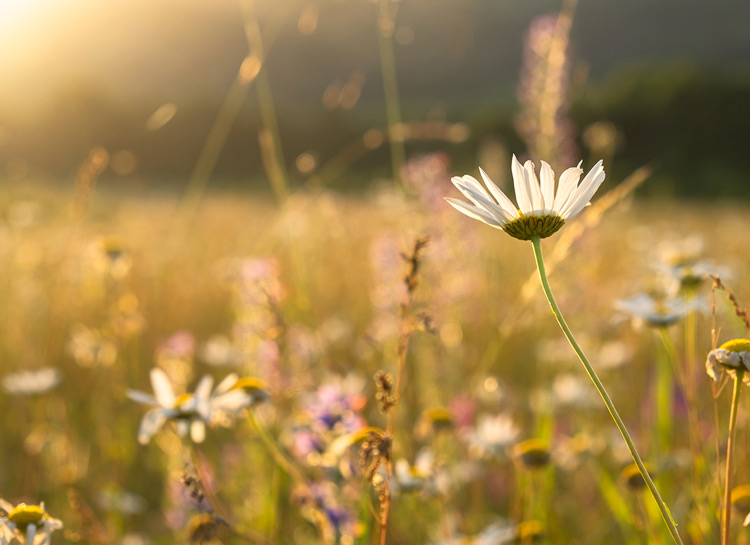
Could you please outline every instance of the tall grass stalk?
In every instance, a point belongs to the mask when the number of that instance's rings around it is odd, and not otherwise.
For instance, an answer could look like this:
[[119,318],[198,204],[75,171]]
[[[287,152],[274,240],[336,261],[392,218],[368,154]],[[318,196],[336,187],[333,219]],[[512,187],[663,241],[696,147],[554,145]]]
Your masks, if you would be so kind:
[[179,217],[188,224],[194,214],[203,195],[233,125],[246,98],[249,87],[249,83],[242,76],[241,67],[221,106],[198,157],[188,182],[181,204]]
[[273,96],[265,60],[265,52],[263,40],[255,8],[255,0],[242,0],[242,7],[245,20],[244,29],[246,37],[251,54],[258,58],[261,64],[256,83],[261,117],[263,127],[259,135],[263,163],[278,203],[283,204],[289,195],[288,180],[288,175],[284,159]]
[[731,503],[731,499],[733,464],[733,458],[736,435],[737,416],[743,376],[743,370],[737,370],[735,374],[729,426],[729,434],[727,442],[726,469],[724,500],[724,517],[722,535],[722,545],[729,545],[732,507]]
[[[700,481],[706,467],[702,446],[698,434],[699,428],[696,376],[694,368],[697,358],[697,348],[696,335],[697,325],[696,320],[697,314],[695,310],[691,310],[686,317],[684,338],[685,344],[684,386],[687,405],[687,413],[689,425],[688,432],[689,442],[694,461],[694,484],[696,493],[701,490]],[[687,294],[688,299],[693,300],[696,294],[694,290],[690,290]]]
[[405,163],[405,152],[401,108],[398,89],[395,57],[393,45],[393,35],[395,26],[394,15],[395,8],[392,0],[380,0],[377,24],[379,55],[384,88],[389,141],[394,182],[400,183],[402,169]]
[[654,429],[655,439],[654,444],[659,452],[668,449],[672,438],[672,411],[674,403],[674,386],[675,382],[673,376],[679,377],[676,361],[676,355],[670,348],[674,349],[667,327],[658,327],[658,332],[664,345],[665,351],[658,351],[656,375],[656,416],[657,424]]
[[[302,487],[307,495],[312,497],[312,493],[309,481],[291,459],[284,453],[276,442],[258,420],[254,410],[250,409],[248,419],[251,426],[257,434],[266,449],[270,455],[277,468],[290,477],[294,483]],[[315,523],[322,541],[326,543],[326,538],[328,531],[322,520],[317,519]],[[271,526],[272,533],[278,533],[279,527],[274,530]],[[271,477],[277,476],[274,472]],[[278,494],[278,489],[273,494]],[[277,496],[277,500],[281,497],[282,496]]]
[[627,445],[631,455],[657,504],[664,520],[675,543],[682,545],[682,541],[667,506],[662,499],[651,478],[644,464],[626,427],[605,388],[589,361],[587,357],[576,341],[561,312],[552,293],[547,277],[543,258],[540,237],[534,237],[531,241],[533,246],[534,254],[542,286],[553,313],[565,336],[576,353],[603,400],[618,429],[622,435]]
[[387,524],[390,510],[391,494],[391,481],[393,474],[393,438],[395,433],[397,409],[401,403],[400,397],[405,376],[407,372],[407,356],[411,338],[416,328],[416,317],[412,315],[413,294],[419,283],[419,270],[421,253],[430,240],[425,237],[416,239],[412,250],[409,255],[402,254],[402,258],[408,263],[408,271],[404,278],[404,282],[407,292],[405,301],[401,304],[399,334],[397,348],[397,372],[394,391],[396,402],[388,411],[387,420],[386,436],[391,438],[391,453],[387,456],[386,465],[386,481],[387,487],[381,507],[381,523],[380,544],[385,545],[387,537]]

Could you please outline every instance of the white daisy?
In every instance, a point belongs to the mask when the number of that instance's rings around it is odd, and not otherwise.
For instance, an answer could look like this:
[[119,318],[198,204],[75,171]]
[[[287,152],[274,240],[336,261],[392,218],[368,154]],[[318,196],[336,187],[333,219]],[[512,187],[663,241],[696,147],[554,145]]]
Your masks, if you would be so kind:
[[263,381],[252,377],[239,377],[235,372],[228,375],[216,386],[209,399],[211,422],[225,425],[229,425],[245,408],[253,406],[267,399],[268,395],[266,391],[267,387]]
[[488,189],[485,189],[473,176],[452,177],[453,184],[474,204],[451,198],[445,198],[456,209],[466,215],[500,229],[519,240],[530,240],[535,237],[546,238],[560,229],[566,220],[576,215],[586,206],[605,178],[602,160],[594,166],[579,185],[579,179],[583,172],[579,165],[563,171],[555,192],[555,175],[548,163],[541,161],[540,182],[536,176],[533,162],[528,161],[522,166],[514,155],[512,159],[512,173],[518,207],[513,203],[498,187],[480,167],[480,173]]
[[397,490],[405,493],[422,490],[429,493],[435,491],[437,485],[436,478],[438,475],[434,453],[428,449],[423,449],[416,455],[414,465],[411,465],[407,459],[401,458],[396,461],[394,468],[394,482],[392,482],[392,487]]
[[519,434],[519,430],[514,421],[509,415],[502,413],[495,416],[481,415],[475,429],[468,433],[467,437],[470,453],[479,457],[490,458],[502,456],[510,445],[515,441]]
[[38,505],[27,505],[23,503],[14,506],[5,500],[0,498],[0,544],[4,545],[12,543],[24,543],[28,545],[45,545],[50,543],[51,535],[54,530],[61,529],[63,525],[60,520],[52,518],[46,513],[43,502]]
[[165,372],[159,368],[153,368],[150,373],[150,379],[154,392],[153,396],[144,392],[129,390],[127,394],[130,399],[137,402],[154,406],[154,408],[145,414],[142,420],[138,435],[139,444],[147,444],[153,435],[168,421],[174,421],[178,435],[183,437],[189,434],[193,441],[200,444],[205,438],[205,423],[210,421],[211,411],[211,405],[209,399],[214,379],[209,375],[204,376],[198,384],[193,394],[184,394],[178,397],[174,393],[170,382]]
[[680,297],[653,296],[645,293],[623,300],[616,300],[615,307],[619,310],[628,314],[637,320],[644,322],[653,327],[666,327],[675,323],[692,311],[705,311],[704,301],[697,299],[690,300]]

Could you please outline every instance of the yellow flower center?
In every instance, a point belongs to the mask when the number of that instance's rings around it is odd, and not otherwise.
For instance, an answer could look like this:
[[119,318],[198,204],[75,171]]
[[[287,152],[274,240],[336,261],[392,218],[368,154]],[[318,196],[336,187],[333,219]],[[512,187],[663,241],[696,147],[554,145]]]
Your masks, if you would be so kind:
[[217,522],[214,516],[207,513],[195,515],[189,520],[187,527],[189,537],[191,543],[202,543],[206,541],[211,541],[216,535],[218,528]]
[[452,417],[448,409],[444,407],[434,407],[436,408],[426,409],[425,414],[426,418],[434,425],[438,427],[450,427],[453,421]]
[[193,396],[193,394],[187,393],[180,395],[176,400],[174,404],[174,408],[178,408],[185,403],[191,400]]
[[514,454],[527,469],[546,467],[550,460],[550,455],[547,443],[540,439],[529,439],[518,444],[514,449]]
[[565,224],[564,219],[557,215],[527,216],[522,216],[509,222],[503,226],[503,230],[512,237],[522,240],[530,240],[535,237],[544,238],[549,237],[560,229]]
[[544,535],[542,523],[536,520],[527,520],[519,523],[517,528],[518,540],[522,543],[530,541],[532,542],[540,539]]
[[[646,487],[646,482],[643,477],[638,466],[633,463],[624,468],[620,476],[621,480],[632,490],[636,491],[641,490]],[[648,473],[653,476],[655,470],[647,464],[644,464]]]
[[750,352],[750,340],[746,339],[735,339],[728,341],[721,345],[720,348],[728,351],[737,353],[742,352]]
[[40,506],[34,505],[26,505],[25,503],[21,503],[12,510],[8,515],[8,519],[14,523],[20,530],[25,531],[26,527],[31,524],[37,525],[41,521],[44,515],[44,511]]
[[750,485],[740,485],[731,490],[731,503],[735,508],[744,513],[750,512]]
[[248,393],[256,392],[259,390],[263,390],[266,388],[266,384],[262,380],[252,377],[240,377],[237,381],[232,387],[233,390],[243,390]]

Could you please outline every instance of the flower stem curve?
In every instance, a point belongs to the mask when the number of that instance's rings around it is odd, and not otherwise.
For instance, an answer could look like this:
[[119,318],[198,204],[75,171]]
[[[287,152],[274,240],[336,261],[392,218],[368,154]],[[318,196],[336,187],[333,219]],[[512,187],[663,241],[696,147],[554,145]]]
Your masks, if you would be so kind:
[[578,357],[603,400],[609,412],[626,443],[632,457],[657,504],[663,518],[675,543],[679,545],[683,544],[668,508],[662,499],[645,466],[626,427],[605,388],[585,354],[575,339],[562,314],[553,295],[548,281],[541,248],[541,241],[539,237],[531,238],[535,259],[541,283],[549,304],[556,319],[565,336]]

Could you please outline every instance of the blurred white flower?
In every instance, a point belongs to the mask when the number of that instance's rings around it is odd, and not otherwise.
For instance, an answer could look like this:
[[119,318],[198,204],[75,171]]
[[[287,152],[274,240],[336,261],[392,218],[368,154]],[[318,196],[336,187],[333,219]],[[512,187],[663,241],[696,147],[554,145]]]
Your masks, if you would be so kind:
[[129,273],[132,266],[132,261],[124,241],[115,237],[106,237],[95,240],[91,243],[88,250],[88,260],[93,272],[118,281],[124,279]]
[[451,198],[445,198],[456,209],[466,215],[500,229],[519,240],[530,240],[535,237],[544,238],[553,234],[562,227],[566,220],[578,214],[588,203],[605,178],[602,161],[598,162],[578,185],[580,177],[583,172],[580,166],[569,168],[562,174],[555,195],[555,174],[547,162],[541,161],[540,183],[536,176],[534,164],[529,160],[522,166],[514,155],[512,159],[512,172],[518,207],[507,197],[481,168],[480,172],[489,192],[473,177],[468,175],[452,178],[453,183],[473,204]]
[[698,298],[690,300],[679,297],[656,297],[646,294],[640,294],[629,299],[615,301],[615,305],[617,309],[630,315],[635,319],[654,327],[665,327],[673,324],[694,310],[704,311],[704,302]]
[[29,505],[22,503],[15,506],[0,498],[0,544],[7,545],[14,543],[23,543],[27,545],[45,545],[50,543],[51,535],[54,530],[61,529],[63,525],[60,520],[52,518],[46,513],[43,502],[38,505]]
[[578,378],[578,376],[571,374],[563,374],[555,377],[552,386],[552,393],[554,401],[557,406],[574,406],[582,408],[591,408],[599,406],[600,400],[590,383]]
[[98,503],[102,509],[109,511],[116,511],[126,515],[136,515],[145,511],[147,507],[147,503],[143,497],[127,491],[111,488],[102,491],[98,497]]
[[84,367],[103,366],[108,367],[113,365],[117,357],[117,349],[114,343],[105,337],[100,330],[90,329],[81,324],[77,324],[73,328],[70,339],[67,345],[67,350],[79,366]]
[[490,458],[504,455],[509,447],[517,438],[519,434],[519,430],[512,418],[508,414],[501,413],[495,416],[483,415],[479,417],[476,428],[467,434],[467,439],[471,453],[479,457],[486,457]]
[[223,335],[214,335],[208,339],[201,349],[199,355],[200,359],[208,365],[217,366],[230,366],[239,365],[245,361],[245,355],[241,349],[227,337]]
[[505,521],[500,521],[487,526],[477,534],[470,536],[460,535],[432,544],[435,545],[505,545],[516,542],[519,535],[517,527],[509,522]]
[[210,421],[211,407],[209,399],[214,379],[209,375],[205,375],[198,384],[193,394],[186,394],[176,397],[169,379],[164,371],[158,368],[153,368],[150,373],[150,378],[154,395],[130,389],[127,393],[129,398],[136,402],[154,406],[154,408],[146,413],[142,420],[138,435],[139,444],[147,444],[153,435],[168,421],[174,421],[178,435],[185,437],[189,433],[192,440],[199,444],[205,437],[205,424]]
[[268,398],[267,385],[261,380],[251,377],[239,377],[235,372],[226,376],[214,389],[209,399],[211,423],[228,424],[244,409],[260,403]]
[[45,367],[34,370],[28,370],[6,375],[2,381],[3,387],[8,394],[23,396],[35,395],[47,392],[57,386],[61,379],[61,374],[58,369],[50,367]]
[[396,461],[394,469],[394,480],[391,485],[393,489],[404,493],[421,491],[426,494],[445,493],[450,485],[450,477],[446,472],[439,469],[436,462],[434,452],[426,448],[419,451],[415,457],[415,461],[413,465],[403,458]]

